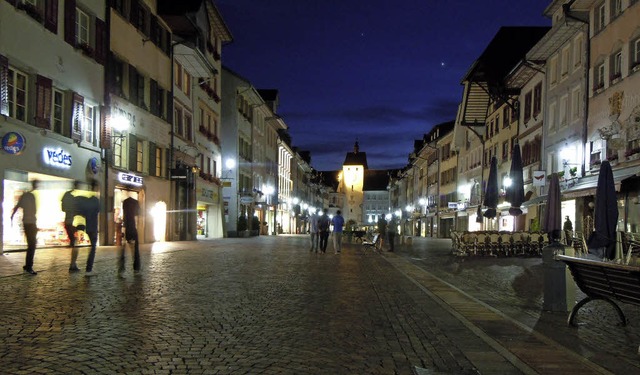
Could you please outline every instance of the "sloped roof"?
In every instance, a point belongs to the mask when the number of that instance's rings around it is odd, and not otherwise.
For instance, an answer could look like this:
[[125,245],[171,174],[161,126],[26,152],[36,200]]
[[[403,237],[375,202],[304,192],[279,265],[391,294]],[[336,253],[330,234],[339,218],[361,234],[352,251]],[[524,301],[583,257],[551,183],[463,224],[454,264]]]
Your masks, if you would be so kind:
[[525,58],[526,54],[551,28],[546,26],[505,26],[500,29],[483,52],[466,73],[461,82],[464,86],[463,99],[461,104],[462,114],[460,124],[464,126],[485,126],[488,106],[493,96],[518,94],[508,92],[504,86],[503,80],[509,74],[519,61]]
[[366,171],[368,168],[366,154],[365,152],[349,152],[346,156],[343,165],[362,165]]

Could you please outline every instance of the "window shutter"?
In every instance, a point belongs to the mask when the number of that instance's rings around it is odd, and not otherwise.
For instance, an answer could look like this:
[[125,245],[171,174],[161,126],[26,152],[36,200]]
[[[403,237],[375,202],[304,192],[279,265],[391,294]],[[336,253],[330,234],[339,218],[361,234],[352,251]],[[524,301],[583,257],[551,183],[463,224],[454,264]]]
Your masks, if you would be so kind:
[[129,65],[129,98],[128,98],[130,102],[136,104],[134,105],[138,105],[138,78],[139,80],[138,74],[136,69],[133,65]]
[[47,129],[50,129],[52,97],[52,80],[48,78],[38,75],[36,78],[36,114],[35,118],[36,126]]
[[149,175],[156,176],[156,146],[155,144],[150,142],[149,145]]
[[100,127],[101,135],[100,142],[101,148],[106,149],[111,149],[111,125],[109,121],[107,121],[107,110],[105,106],[100,106]]
[[130,171],[136,171],[137,167],[137,137],[133,134],[129,134],[129,156],[128,160],[129,168]]
[[96,18],[95,21],[95,52],[94,57],[97,62],[102,65],[105,65],[107,53],[106,39],[106,24],[103,20]]
[[9,73],[8,58],[0,54],[0,115],[9,116],[9,98],[8,77]]
[[75,47],[76,45],[76,37],[75,33],[76,23],[76,0],[65,0],[64,15],[65,19],[64,32],[64,37],[65,41]]
[[156,81],[155,80],[150,78],[150,112],[156,116],[159,116],[159,108],[160,108],[158,104],[158,86]]
[[73,95],[72,113],[71,134],[71,139],[80,141],[82,137],[82,125],[84,121],[84,98],[80,95],[74,92]]
[[139,6],[140,8],[139,0],[131,0],[130,7],[129,19],[131,23],[132,24],[137,28],[139,28]]
[[44,24],[45,28],[57,35],[58,8],[58,0],[49,0],[45,2],[45,11]]

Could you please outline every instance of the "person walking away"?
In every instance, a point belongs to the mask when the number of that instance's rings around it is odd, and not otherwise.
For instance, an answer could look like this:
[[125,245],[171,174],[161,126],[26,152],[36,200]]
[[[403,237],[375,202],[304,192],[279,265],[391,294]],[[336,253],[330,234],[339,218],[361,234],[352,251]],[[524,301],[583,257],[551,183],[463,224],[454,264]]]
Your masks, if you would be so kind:
[[120,248],[119,265],[118,271],[121,273],[125,271],[125,249],[128,243],[133,243],[134,250],[133,271],[140,271],[141,266],[140,262],[139,245],[137,227],[137,218],[140,212],[140,207],[138,201],[132,197],[128,197],[122,202],[123,220],[123,225],[125,229],[125,240],[122,247]]
[[309,225],[310,237],[311,244],[310,249],[311,252],[318,252],[319,235],[318,226],[318,215],[314,212],[310,217]]
[[[377,223],[378,227],[379,239],[378,237],[379,244],[378,246],[381,250],[384,244],[384,239],[387,234],[387,222],[384,216],[380,216],[380,218]],[[375,243],[374,246],[376,245]]]
[[71,249],[71,259],[69,269],[69,273],[78,272],[79,268],[77,267],[78,249],[76,246],[76,235],[77,229],[73,224],[74,218],[77,214],[76,201],[73,192],[78,189],[79,183],[78,181],[74,181],[72,188],[64,193],[61,200],[61,210],[65,213],[64,224],[65,231],[67,234],[69,241],[69,245]]
[[340,254],[342,249],[341,245],[344,223],[344,219],[342,215],[340,210],[338,210],[332,220],[333,228],[333,242],[335,254]]
[[15,214],[18,209],[22,208],[22,220],[23,228],[27,243],[27,247],[25,263],[23,267],[24,272],[31,275],[37,275],[37,272],[33,270],[34,259],[36,247],[37,235],[36,201],[35,197],[33,193],[38,187],[38,181],[32,181],[32,186],[31,190],[24,192],[20,197],[11,214],[11,222]]
[[325,207],[322,214],[318,219],[319,243],[320,249],[322,253],[326,253],[326,250],[328,241],[330,226],[330,221],[328,215],[328,211]]
[[[95,258],[97,242],[98,228],[98,215],[100,211],[100,200],[95,196],[88,197],[81,196],[76,197],[77,203],[76,202],[77,208],[80,214],[85,217],[85,229],[90,241],[90,250],[86,265],[85,271],[87,276],[93,275],[93,265]],[[92,185],[92,191],[95,191],[96,184],[95,181]]]
[[392,215],[392,216],[388,224],[387,231],[388,240],[389,244],[389,252],[394,252],[395,237],[397,232],[397,221],[395,215]]

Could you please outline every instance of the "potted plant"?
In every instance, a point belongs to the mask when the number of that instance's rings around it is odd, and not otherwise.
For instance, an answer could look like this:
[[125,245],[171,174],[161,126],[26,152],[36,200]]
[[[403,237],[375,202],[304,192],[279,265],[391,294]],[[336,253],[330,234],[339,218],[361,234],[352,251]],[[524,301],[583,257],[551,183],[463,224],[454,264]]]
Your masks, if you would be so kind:
[[237,222],[237,227],[238,237],[248,237],[248,230],[247,232],[248,226],[247,217],[244,215],[242,215],[238,217]]

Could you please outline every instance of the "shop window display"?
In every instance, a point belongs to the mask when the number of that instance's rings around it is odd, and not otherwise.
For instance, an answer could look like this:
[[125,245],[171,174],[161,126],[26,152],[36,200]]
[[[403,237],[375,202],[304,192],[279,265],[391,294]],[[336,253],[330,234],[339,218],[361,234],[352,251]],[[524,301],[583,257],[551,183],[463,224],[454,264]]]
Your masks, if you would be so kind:
[[[39,175],[38,177],[41,182],[39,188],[34,192],[37,208],[37,225],[38,229],[37,240],[37,247],[69,246],[69,239],[64,228],[64,213],[61,209],[61,199],[63,195],[74,181],[50,176]],[[3,223],[3,247],[8,248],[20,248],[26,246],[26,241],[21,222],[21,213],[17,212],[12,222],[10,214],[22,193],[30,189],[31,183],[26,181],[16,181],[5,178],[4,182]],[[83,231],[76,231],[76,244],[81,246],[90,244],[87,234]],[[84,189],[75,190],[74,195],[91,196],[96,194]],[[76,216],[74,220],[74,226],[84,225],[84,217]]]

